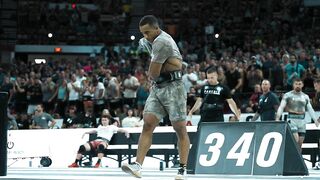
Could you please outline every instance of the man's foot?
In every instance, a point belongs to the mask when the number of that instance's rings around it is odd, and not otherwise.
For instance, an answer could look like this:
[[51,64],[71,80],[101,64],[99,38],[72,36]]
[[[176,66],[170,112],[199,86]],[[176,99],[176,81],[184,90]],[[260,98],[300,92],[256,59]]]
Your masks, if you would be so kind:
[[175,180],[185,180],[186,178],[185,179],[186,168],[184,167],[180,167],[178,170],[178,172],[175,178]]
[[75,163],[73,163],[67,167],[71,168],[78,168],[80,166],[78,164],[74,162]]
[[98,168],[102,167],[101,163],[96,163],[94,167],[94,168]]
[[121,166],[122,171],[126,172],[127,173],[132,175],[137,178],[141,178],[142,177],[141,174],[141,169],[142,169],[140,164],[136,162],[129,164],[126,163]]

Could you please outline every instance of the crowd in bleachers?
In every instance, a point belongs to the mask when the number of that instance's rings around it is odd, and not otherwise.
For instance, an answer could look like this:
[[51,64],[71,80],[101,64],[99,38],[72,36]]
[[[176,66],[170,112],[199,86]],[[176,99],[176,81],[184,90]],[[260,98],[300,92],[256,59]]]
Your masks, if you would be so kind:
[[[19,1],[17,19],[19,25],[17,33],[18,43],[23,44],[81,44],[90,45],[100,43],[105,43],[122,42],[126,41],[128,27],[130,19],[130,10],[131,8],[129,0],[118,0],[108,1],[96,0],[92,1],[80,0],[74,1],[74,3],[56,0],[44,1],[39,1],[34,0],[30,1]],[[53,33],[52,37],[48,39],[48,33]]]
[[[281,98],[281,93],[290,90],[292,76],[302,78],[305,84],[304,89],[312,98],[313,94],[313,80],[320,77],[320,40],[316,31],[318,27],[316,22],[318,9],[313,7],[305,7],[300,0],[257,1],[253,0],[243,1],[195,1],[189,0],[179,5],[179,1],[162,0],[157,2],[157,9],[151,9],[154,14],[161,18],[164,25],[164,30],[168,31],[177,41],[185,62],[183,79],[188,95],[188,108],[192,107],[198,91],[205,82],[205,69],[212,65],[218,66],[219,82],[229,87],[242,112],[256,112],[257,98],[261,92],[259,84],[262,79],[269,79],[272,85],[272,90],[276,91]],[[17,121],[19,129],[28,129],[32,123],[35,108],[37,104],[44,104],[44,110],[56,118],[64,119],[64,128],[88,127],[96,126],[95,120],[104,112],[109,112],[111,116],[117,117],[121,126],[122,121],[127,115],[129,109],[133,111],[133,115],[139,121],[142,116],[143,107],[151,86],[147,79],[148,57],[144,51],[137,51],[135,46],[129,52],[122,49],[115,51],[112,46],[106,49],[108,62],[102,52],[96,56],[82,60],[71,61],[63,60],[50,62],[41,65],[16,59],[16,68],[10,71],[2,69],[0,75],[0,86],[2,91],[6,91],[10,93],[9,107],[11,114]],[[34,16],[27,6],[21,14],[29,14],[21,18],[26,18],[21,32],[25,31],[25,42],[32,43],[52,43],[47,40],[27,35],[35,28],[27,26],[34,26],[47,28],[59,26],[61,39],[71,38],[70,34],[64,36],[63,33],[68,33],[67,28],[72,34],[82,32],[76,27],[86,24],[86,31],[90,23],[97,21],[95,39],[99,36],[108,37],[99,32],[112,33],[124,33],[125,29],[112,31],[103,28],[96,17],[101,17],[103,10],[95,11],[87,11],[87,23],[83,22],[81,13],[87,10],[78,7],[75,9],[54,7],[48,11],[48,3],[43,2],[39,8],[40,18],[31,20],[25,17]],[[123,6],[128,1],[114,1],[118,3],[99,6],[114,9],[112,16],[123,13]],[[73,24],[72,17],[68,20],[57,16],[71,16],[75,13],[78,18],[77,23]],[[153,7],[155,1],[148,1],[149,7]],[[214,37],[214,33],[219,33],[219,38]],[[106,1],[92,1],[96,4]],[[109,23],[117,23],[113,18]],[[55,4],[60,1],[50,1]],[[119,26],[111,25],[116,28]]]

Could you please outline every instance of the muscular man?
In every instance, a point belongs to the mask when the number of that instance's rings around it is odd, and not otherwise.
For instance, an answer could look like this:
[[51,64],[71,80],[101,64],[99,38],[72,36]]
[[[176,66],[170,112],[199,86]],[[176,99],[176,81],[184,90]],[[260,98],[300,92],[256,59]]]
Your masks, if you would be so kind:
[[231,94],[229,88],[223,85],[219,84],[218,79],[217,69],[214,67],[212,67],[207,70],[206,75],[207,73],[207,81],[208,83],[204,85],[201,89],[201,92],[200,97],[198,97],[194,105],[191,110],[190,110],[188,115],[190,116],[197,110],[201,107],[201,113],[200,111],[201,117],[200,122],[224,122],[223,112],[225,100],[228,104],[230,108],[235,115],[237,119],[240,119],[240,111],[239,111],[235,102],[231,97]]
[[306,129],[306,121],[304,120],[305,116],[305,111],[307,110],[311,118],[316,122],[320,119],[316,119],[314,110],[310,102],[310,99],[308,95],[302,92],[303,84],[302,80],[298,78],[293,80],[293,90],[286,93],[284,95],[282,99],[276,115],[276,121],[279,121],[281,115],[285,107],[287,109],[288,113],[288,121],[294,137],[300,148],[300,152],[302,151],[301,147],[303,143],[305,137]]
[[135,163],[122,165],[122,170],[138,178],[141,178],[141,166],[152,143],[152,137],[154,129],[159,123],[159,121],[168,115],[173,127],[176,132],[178,139],[178,148],[180,160],[180,167],[177,175],[174,179],[184,179],[184,175],[186,171],[187,158],[189,153],[190,143],[186,128],[186,104],[187,94],[184,88],[181,71],[182,65],[182,57],[176,44],[171,36],[160,29],[157,18],[152,15],[145,15],[140,21],[139,28],[144,37],[138,42],[147,49],[151,57],[151,62],[149,66],[148,75],[153,84],[150,91],[150,94],[146,102],[143,115],[144,121],[143,129],[139,141]]

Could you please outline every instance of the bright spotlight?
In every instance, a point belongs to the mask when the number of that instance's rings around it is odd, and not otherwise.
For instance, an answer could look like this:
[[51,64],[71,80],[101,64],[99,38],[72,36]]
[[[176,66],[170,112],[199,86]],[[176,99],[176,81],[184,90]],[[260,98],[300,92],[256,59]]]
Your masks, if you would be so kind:
[[215,38],[219,38],[219,34],[215,34]]
[[130,38],[131,40],[135,40],[135,36],[133,35],[131,35]]
[[53,34],[52,33],[48,33],[48,37],[51,38],[53,37]]

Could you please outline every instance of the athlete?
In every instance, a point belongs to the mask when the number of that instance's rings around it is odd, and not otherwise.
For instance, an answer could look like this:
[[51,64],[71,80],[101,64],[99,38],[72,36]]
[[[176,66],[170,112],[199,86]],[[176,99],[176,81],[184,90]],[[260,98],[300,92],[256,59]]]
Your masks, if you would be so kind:
[[187,94],[182,81],[182,75],[181,71],[182,67],[182,57],[176,43],[170,35],[160,29],[158,21],[156,17],[152,15],[145,15],[140,21],[139,28],[144,37],[139,42],[149,53],[151,57],[148,73],[149,78],[153,84],[150,90],[150,94],[146,102],[143,115],[144,123],[142,132],[139,139],[136,160],[137,161],[130,164],[122,164],[122,170],[138,178],[141,178],[141,167],[148,151],[152,143],[152,137],[155,127],[158,126],[160,120],[169,115],[169,118],[178,138],[178,149],[180,160],[180,166],[178,170],[178,173],[175,178],[176,180],[185,179],[186,166],[190,145],[189,137],[186,128],[186,104]]
[[284,109],[286,108],[288,112],[288,121],[292,132],[295,139],[299,146],[301,152],[301,148],[305,137],[306,129],[306,123],[308,123],[304,120],[305,118],[305,113],[307,110],[310,116],[315,122],[319,122],[319,119],[316,118],[314,110],[310,102],[310,99],[308,95],[302,92],[303,84],[302,80],[298,78],[297,78],[293,80],[293,90],[286,93],[284,95],[282,99],[276,115],[276,121],[279,121]]

